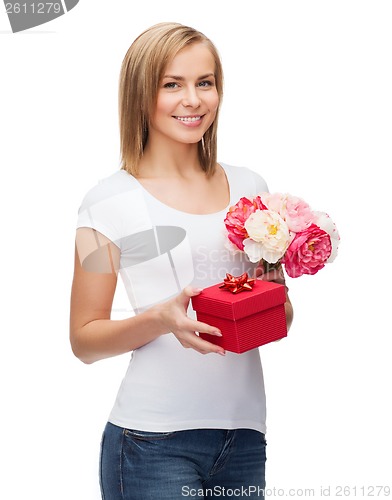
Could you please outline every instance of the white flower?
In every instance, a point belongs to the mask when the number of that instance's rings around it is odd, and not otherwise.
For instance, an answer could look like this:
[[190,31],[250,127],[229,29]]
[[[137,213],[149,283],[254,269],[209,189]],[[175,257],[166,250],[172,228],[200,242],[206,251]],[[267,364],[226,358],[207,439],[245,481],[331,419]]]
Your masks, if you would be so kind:
[[323,212],[315,211],[314,214],[315,218],[314,223],[328,234],[329,234],[331,240],[332,250],[331,254],[327,261],[327,263],[333,262],[337,255],[337,252],[340,241],[340,237],[336,226],[332,220],[327,213]]
[[244,250],[248,256],[251,262],[257,262],[263,259],[270,263],[275,263],[282,258],[290,243],[292,238],[287,225],[280,215],[275,212],[268,210],[257,210],[249,216],[244,225],[249,237],[244,240]]

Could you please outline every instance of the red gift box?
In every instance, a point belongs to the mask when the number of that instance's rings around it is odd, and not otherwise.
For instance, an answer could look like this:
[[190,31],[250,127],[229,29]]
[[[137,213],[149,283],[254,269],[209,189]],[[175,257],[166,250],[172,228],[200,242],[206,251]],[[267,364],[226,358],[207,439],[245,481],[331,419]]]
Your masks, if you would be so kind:
[[200,337],[225,349],[237,353],[242,353],[287,336],[287,328],[284,304],[286,300],[285,286],[276,283],[256,279],[252,289],[235,293],[223,288],[220,283],[204,289],[200,294],[192,298],[192,304],[199,321],[215,326],[221,330],[222,337],[212,335],[200,332]]

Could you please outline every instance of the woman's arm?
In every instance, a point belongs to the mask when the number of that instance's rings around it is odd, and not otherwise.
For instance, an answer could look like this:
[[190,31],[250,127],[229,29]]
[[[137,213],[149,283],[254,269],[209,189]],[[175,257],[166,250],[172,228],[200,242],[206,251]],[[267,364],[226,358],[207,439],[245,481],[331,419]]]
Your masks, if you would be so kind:
[[264,272],[263,262],[261,261],[258,266],[256,270],[256,277],[263,280],[268,281],[276,282],[276,283],[284,285],[286,290],[286,301],[284,305],[285,309],[287,330],[288,332],[290,328],[293,320],[294,313],[292,304],[288,295],[288,288],[286,285],[284,273],[281,265],[268,272]]
[[[188,318],[186,313],[190,297],[201,292],[188,287],[176,297],[166,302],[152,307],[146,311],[130,318],[119,320],[110,320],[112,305],[117,282],[117,274],[119,267],[120,249],[101,234],[90,228],[77,229],[74,272],[71,296],[70,323],[70,340],[73,352],[80,360],[88,364],[103,359],[131,351],[148,343],[162,335],[172,331],[183,346],[192,348],[203,354],[213,352],[224,354],[223,349],[196,336],[195,331],[201,331],[216,335],[220,333],[217,328]],[[81,262],[88,263],[83,266]]]
[[286,322],[287,326],[287,330],[288,332],[290,328],[293,320],[293,316],[294,316],[292,304],[290,300],[286,289],[286,301],[284,305],[285,306]]

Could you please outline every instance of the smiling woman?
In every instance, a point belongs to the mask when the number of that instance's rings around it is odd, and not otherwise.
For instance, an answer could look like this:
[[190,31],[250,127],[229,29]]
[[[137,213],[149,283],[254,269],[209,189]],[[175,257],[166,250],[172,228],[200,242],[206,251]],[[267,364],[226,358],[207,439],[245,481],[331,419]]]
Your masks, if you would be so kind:
[[[186,47],[180,51],[168,65],[159,87],[155,112],[151,118],[149,129],[149,141],[144,152],[147,157],[142,160],[142,164],[149,162],[148,155],[149,151],[156,148],[155,141],[161,141],[161,134],[167,139],[188,144],[198,143],[212,124],[215,118],[219,104],[219,96],[215,84],[215,61],[208,47],[200,42]],[[170,142],[166,142],[167,147],[171,147]]]
[[[222,69],[217,51],[210,40],[195,29],[175,23],[163,23],[146,30],[130,47],[124,59],[120,76],[119,102],[122,168],[91,189],[85,197],[79,211],[71,310],[70,336],[74,354],[86,363],[132,351],[132,357],[103,434],[101,458],[101,485],[103,498],[113,500],[181,500],[185,488],[209,492],[216,488],[257,487],[258,499],[265,483],[266,414],[263,375],[258,349],[238,355],[200,337],[198,331],[215,336],[223,335],[216,326],[197,321],[190,299],[215,282],[218,275],[233,273],[255,275],[258,266],[238,253],[228,260],[225,246],[224,219],[228,209],[239,198],[267,191],[266,183],[259,175],[248,169],[217,163],[217,124],[222,95]],[[122,279],[135,315],[115,322],[110,316],[118,272]],[[288,315],[292,306],[287,296]]]
[[[137,174],[140,161],[144,155],[150,130],[151,119],[154,115],[158,97],[163,91],[177,93],[187,89],[192,99],[192,91],[189,86],[202,90],[210,90],[218,96],[218,102],[215,111],[215,119],[211,121],[198,145],[198,158],[204,171],[210,176],[215,168],[217,157],[217,120],[223,92],[223,73],[220,58],[216,48],[206,36],[192,28],[174,23],[161,23],[141,34],[131,45],[124,58],[121,70],[119,92],[120,130],[120,140],[122,156],[122,168],[132,174]],[[182,52],[188,50],[198,55],[198,68],[193,68],[194,61],[190,59],[185,67],[178,63],[187,61]],[[198,116],[200,110],[192,111],[182,109],[181,112],[176,111],[180,116],[189,115]],[[176,57],[177,63],[173,62]]]

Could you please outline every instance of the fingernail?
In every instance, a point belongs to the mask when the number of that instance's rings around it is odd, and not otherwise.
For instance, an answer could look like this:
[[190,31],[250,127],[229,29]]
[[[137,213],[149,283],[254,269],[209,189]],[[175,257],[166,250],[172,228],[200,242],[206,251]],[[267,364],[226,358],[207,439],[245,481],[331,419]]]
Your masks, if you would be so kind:
[[223,356],[225,356],[226,352],[224,351],[217,351],[217,353]]
[[218,331],[215,331],[211,333],[215,334],[213,335],[220,336],[221,338],[222,334]]
[[203,289],[201,288],[194,288],[194,292],[197,293],[199,293],[203,291]]

